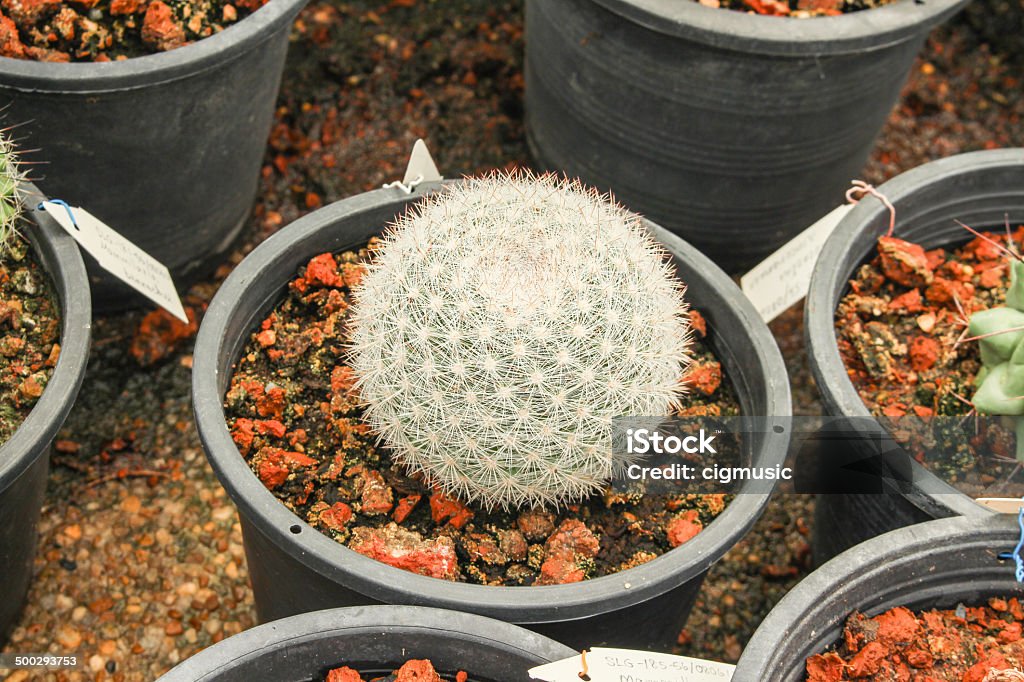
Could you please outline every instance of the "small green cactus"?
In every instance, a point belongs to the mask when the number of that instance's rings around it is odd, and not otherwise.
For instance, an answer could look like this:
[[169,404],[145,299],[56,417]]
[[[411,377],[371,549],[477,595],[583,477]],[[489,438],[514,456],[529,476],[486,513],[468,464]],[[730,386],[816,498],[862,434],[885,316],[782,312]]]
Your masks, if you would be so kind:
[[489,508],[558,505],[578,500],[604,487],[613,470],[610,442],[612,418],[621,415],[666,415],[677,406],[688,361],[689,321],[683,291],[662,248],[654,242],[638,217],[580,183],[521,173],[466,180],[422,201],[391,226],[356,292],[352,316],[352,363],[368,421],[399,462],[445,492]]
[[23,177],[13,144],[4,133],[0,132],[0,258],[6,257],[10,250],[12,241],[17,232],[17,226],[22,214],[22,204],[19,187]]
[[1005,301],[1006,305],[973,313],[969,318],[968,333],[973,337],[977,337],[983,366],[975,379],[976,391],[972,400],[973,406],[980,415],[1004,415],[1014,418],[1017,435],[1017,459],[1024,462],[1024,420],[1016,418],[1024,414],[1024,324],[1024,262],[1015,259],[1010,262],[1010,282]]

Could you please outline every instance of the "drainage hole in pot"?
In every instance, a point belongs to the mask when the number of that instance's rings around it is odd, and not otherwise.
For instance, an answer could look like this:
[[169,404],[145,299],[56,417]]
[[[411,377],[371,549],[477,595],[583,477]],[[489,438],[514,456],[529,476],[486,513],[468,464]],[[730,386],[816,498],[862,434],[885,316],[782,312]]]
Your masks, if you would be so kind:
[[294,534],[300,534],[302,530],[301,526],[300,526],[296,524],[290,527],[290,532]]

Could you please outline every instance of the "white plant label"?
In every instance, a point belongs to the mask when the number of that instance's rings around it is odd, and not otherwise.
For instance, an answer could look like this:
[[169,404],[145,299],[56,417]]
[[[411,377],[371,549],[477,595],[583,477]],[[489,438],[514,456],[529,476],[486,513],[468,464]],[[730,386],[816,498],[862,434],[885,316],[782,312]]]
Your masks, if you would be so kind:
[[[613,648],[593,648],[586,655],[587,678],[592,682],[727,682],[732,679],[735,666],[730,664],[674,655]],[[547,682],[582,682],[582,656],[577,656],[529,669],[530,678]]]
[[424,183],[441,182],[443,178],[439,171],[423,139],[417,139],[412,150],[405,174],[402,181],[405,186]]
[[1017,514],[1024,505],[1024,499],[1018,498],[977,498],[975,501],[979,504],[1001,514]]
[[169,272],[165,266],[81,207],[68,207],[61,203],[46,201],[40,207],[80,244],[106,270],[163,308],[183,322],[188,323],[188,319]]
[[754,305],[766,323],[806,296],[815,262],[825,242],[843,217],[853,208],[854,204],[845,204],[837,207],[770,255],[741,278],[741,289]]

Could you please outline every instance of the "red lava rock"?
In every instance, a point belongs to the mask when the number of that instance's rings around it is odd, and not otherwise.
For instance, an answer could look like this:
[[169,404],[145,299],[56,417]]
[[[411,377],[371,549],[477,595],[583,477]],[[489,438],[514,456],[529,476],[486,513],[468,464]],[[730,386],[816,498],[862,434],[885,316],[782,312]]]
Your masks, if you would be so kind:
[[879,669],[889,650],[881,643],[877,641],[873,641],[864,646],[850,661],[848,665],[848,672],[851,679],[863,678],[876,673]]
[[710,362],[702,364],[692,364],[684,380],[686,384],[694,388],[706,396],[710,396],[714,394],[720,386],[722,379],[721,365],[717,362]]
[[706,320],[701,313],[694,309],[689,310],[690,326],[696,331],[700,338],[704,338],[707,334],[707,325]]
[[324,682],[364,682],[362,676],[356,671],[348,667],[343,667],[329,671]]
[[39,398],[42,394],[44,389],[43,385],[39,383],[37,376],[34,374],[26,378],[19,386],[18,390],[22,397],[27,399],[34,400]]
[[262,435],[269,435],[279,439],[284,436],[286,432],[286,428],[284,424],[277,420],[258,420],[254,422],[256,430]]
[[431,515],[434,522],[439,525],[443,524],[447,519],[447,523],[457,529],[461,529],[473,516],[473,512],[462,503],[439,492],[435,492],[430,499]]
[[516,530],[499,530],[497,534],[499,545],[503,553],[512,561],[517,562],[525,560],[527,557],[529,546],[523,534]]
[[395,507],[392,517],[395,522],[400,524],[404,522],[409,515],[415,508],[423,497],[419,494],[411,494],[400,499]]
[[1000,632],[997,637],[1000,642],[1005,643],[1009,643],[1016,642],[1022,638],[1022,624],[1019,622],[1014,622],[1012,623],[1008,623]]
[[979,284],[984,287],[989,288],[995,288],[1001,285],[1005,280],[1007,275],[1004,267],[996,267],[981,272],[979,279]]
[[902,404],[893,404],[885,407],[882,411],[885,416],[895,418],[906,416],[906,406]]
[[306,267],[305,278],[307,284],[326,287],[340,287],[344,285],[344,280],[338,275],[337,271],[338,267],[336,261],[331,253],[325,253],[317,256],[310,260]]
[[291,472],[286,467],[267,461],[263,461],[258,465],[257,474],[261,481],[269,490],[273,490],[283,484],[287,479]]
[[516,522],[519,529],[529,540],[535,541],[546,538],[554,532],[554,516],[548,512],[540,510],[528,510],[520,514]]
[[964,306],[968,308],[973,295],[973,287],[968,284],[940,277],[936,277],[933,283],[925,290],[925,295],[929,302],[947,305],[954,305],[957,300]]
[[394,682],[443,682],[442,679],[435,670],[430,662],[426,660],[410,660],[405,663],[395,674]]
[[331,382],[331,390],[333,394],[344,397],[350,393],[354,388],[356,378],[354,373],[350,367],[346,365],[337,365],[332,370],[330,384]]
[[797,9],[813,12],[820,14],[835,16],[842,14],[842,0],[798,0]]
[[110,9],[110,13],[114,15],[124,15],[133,14],[140,11],[146,0],[111,0]]
[[171,8],[160,0],[152,0],[146,10],[143,22],[142,39],[145,43],[161,51],[171,50],[182,46],[187,43],[183,27],[174,18]]
[[231,436],[239,449],[240,453],[244,456],[248,454],[252,446],[253,441],[255,437],[253,420],[245,418],[238,418],[231,430]]
[[269,347],[274,345],[276,341],[276,332],[272,329],[268,329],[259,333],[256,337],[257,342],[264,347]]
[[931,667],[934,663],[934,657],[926,650],[919,648],[915,648],[904,653],[908,664],[912,667],[920,669],[925,669]]
[[930,337],[922,336],[916,336],[910,341],[909,350],[911,367],[916,371],[924,371],[929,369],[934,366],[938,358],[941,349],[938,341]]
[[889,309],[896,312],[914,313],[922,311],[924,309],[922,296],[919,289],[915,288],[903,294],[892,299],[889,304]]
[[585,577],[585,571],[577,565],[573,557],[567,554],[555,554],[545,559],[541,567],[540,575],[536,581],[536,585],[546,585],[565,584],[582,581]]
[[536,584],[541,585],[564,584],[584,580],[586,573],[579,564],[581,560],[590,559],[596,556],[600,548],[600,542],[583,522],[577,519],[565,519],[548,539],[545,545],[545,558]]
[[360,512],[368,516],[389,514],[393,506],[393,490],[388,486],[379,472],[375,470],[369,470],[362,473],[362,486],[360,504]]
[[357,527],[353,531],[349,547],[364,555],[391,566],[423,575],[454,581],[458,575],[458,561],[454,543],[450,537],[442,536],[427,540],[417,533],[403,529],[396,524],[391,523],[381,528]]
[[933,278],[933,272],[923,248],[919,245],[893,237],[881,237],[878,242],[878,249],[883,273],[891,280],[909,287],[916,287],[932,283]]
[[845,663],[841,657],[832,651],[828,653],[815,655],[809,658],[806,663],[807,682],[840,682],[843,678]]
[[263,417],[271,417],[275,419],[280,419],[283,415],[285,404],[285,392],[283,388],[274,386],[264,389],[261,395],[256,396],[256,405],[258,414]]
[[0,4],[5,14],[19,24],[28,25],[34,25],[62,6],[61,0],[1,0]]
[[993,670],[999,670],[1016,669],[1016,666],[1011,663],[1000,653],[994,652],[989,655],[983,660],[970,667],[962,678],[962,682],[984,682],[989,673]]
[[895,682],[983,682],[992,671],[1016,668],[1024,657],[1024,642],[1020,641],[1021,623],[1019,619],[1009,622],[1006,614],[1020,608],[1019,600],[991,600],[988,606],[969,606],[943,611],[932,610],[917,614],[904,607],[896,607],[873,618],[855,612],[847,620],[840,646],[836,651],[808,658],[806,665],[809,682],[867,679]]
[[878,624],[877,635],[878,639],[892,644],[907,643],[913,640],[919,632],[919,625],[917,619],[911,611],[903,607],[896,607],[874,618],[873,621]]
[[673,548],[681,545],[696,536],[703,530],[703,526],[699,519],[697,511],[693,510],[689,510],[680,515],[675,517],[669,522],[666,530],[669,543]]
[[334,530],[338,531],[342,530],[351,519],[353,515],[353,511],[349,505],[343,502],[338,502],[333,505],[319,514],[319,518],[326,526]]
[[790,14],[790,9],[788,5],[780,0],[745,0],[745,4],[756,13],[764,15],[785,16]]
[[172,354],[182,342],[192,338],[198,330],[198,324],[195,312],[190,306],[185,308],[189,322],[185,324],[161,308],[150,312],[142,319],[134,333],[130,350],[133,357],[143,366],[148,366]]
[[475,532],[477,533],[468,533],[464,536],[461,544],[471,562],[479,561],[491,565],[506,565],[509,559],[501,550],[496,538],[487,533]]

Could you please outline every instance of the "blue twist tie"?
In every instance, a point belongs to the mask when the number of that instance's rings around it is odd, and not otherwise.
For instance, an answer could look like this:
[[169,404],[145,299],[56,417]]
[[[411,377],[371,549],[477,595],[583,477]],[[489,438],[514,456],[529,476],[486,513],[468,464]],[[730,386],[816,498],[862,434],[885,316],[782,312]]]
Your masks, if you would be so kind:
[[[78,225],[70,206],[65,201],[58,199],[47,199],[48,202],[56,205],[63,206],[67,212],[69,217],[71,220],[74,227],[78,228]],[[40,202],[38,206],[38,210],[44,210],[44,202]]]
[[1021,555],[1022,549],[1024,549],[1024,506],[1018,512],[1018,525],[1020,529],[1020,538],[1013,552],[1013,558],[1016,565],[1015,576],[1018,583],[1024,583],[1024,559]]

